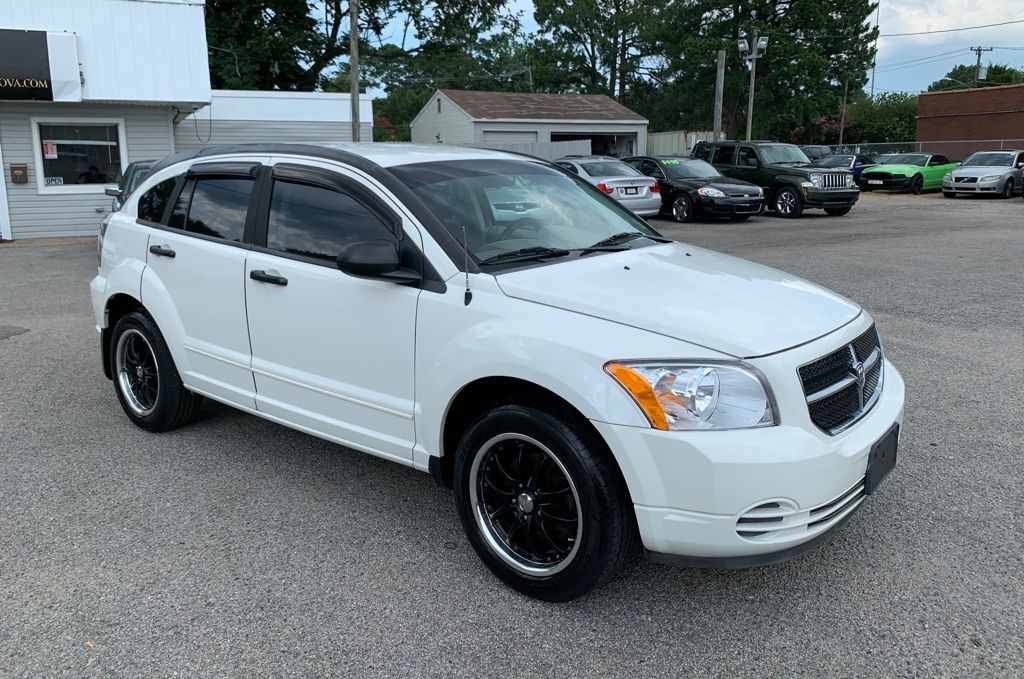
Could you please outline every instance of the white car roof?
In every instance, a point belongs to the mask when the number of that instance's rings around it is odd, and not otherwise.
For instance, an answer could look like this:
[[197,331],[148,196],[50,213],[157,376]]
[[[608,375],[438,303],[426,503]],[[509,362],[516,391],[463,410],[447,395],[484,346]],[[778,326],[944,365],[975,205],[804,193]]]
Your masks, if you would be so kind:
[[530,160],[520,155],[495,150],[440,144],[414,144],[398,142],[377,142],[367,143],[345,142],[324,142],[309,144],[338,150],[361,156],[383,167],[388,167],[418,163],[457,160],[490,159],[507,159]]

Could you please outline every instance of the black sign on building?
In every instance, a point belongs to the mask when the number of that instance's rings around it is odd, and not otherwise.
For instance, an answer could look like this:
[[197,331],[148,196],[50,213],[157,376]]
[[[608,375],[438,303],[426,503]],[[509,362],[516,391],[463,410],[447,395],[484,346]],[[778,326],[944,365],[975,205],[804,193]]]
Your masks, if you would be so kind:
[[53,94],[46,35],[44,31],[0,29],[0,100],[24,100],[53,101]]

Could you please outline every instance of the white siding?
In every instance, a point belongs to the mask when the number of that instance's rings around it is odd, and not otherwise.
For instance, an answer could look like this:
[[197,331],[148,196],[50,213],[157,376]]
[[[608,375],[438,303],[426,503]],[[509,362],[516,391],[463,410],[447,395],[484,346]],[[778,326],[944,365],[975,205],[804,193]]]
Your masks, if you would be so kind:
[[[413,121],[411,125],[411,142],[416,143],[442,143],[466,145],[481,141],[474,138],[473,124],[468,115],[457,106],[444,94],[436,92]],[[438,113],[438,99],[442,104]]]
[[[3,150],[5,181],[13,239],[55,236],[72,236],[95,235],[105,213],[110,209],[111,199],[101,193],[91,194],[39,195],[36,184],[37,167],[32,145],[31,117],[62,117],[79,119],[87,123],[89,118],[122,118],[125,124],[127,162],[162,157],[172,152],[170,109],[163,107],[63,104],[16,104],[4,102],[0,104],[0,144]],[[28,184],[12,184],[7,170],[12,163],[28,164]]]
[[590,155],[592,151],[591,141],[587,140],[572,140],[574,141],[553,142],[514,143],[498,142],[485,142],[474,147],[508,151],[518,153],[523,153],[549,160],[555,160],[568,155]]
[[0,28],[76,33],[83,78],[82,101],[173,103],[205,103],[211,99],[203,0],[0,0]]
[[526,144],[533,143],[538,141],[538,135],[536,130],[512,130],[508,131],[498,130],[484,130],[482,134],[482,143],[509,143]]
[[619,123],[598,121],[588,122],[558,122],[523,120],[524,121],[506,122],[474,121],[474,135],[472,142],[477,145],[485,142],[485,133],[523,131],[533,131],[537,134],[536,141],[549,143],[552,134],[578,134],[635,136],[636,142],[632,154],[646,154],[647,142],[647,126],[646,122],[636,123]]
[[[215,119],[212,124],[207,120],[189,118],[173,126],[176,151],[182,151],[213,146],[252,143],[287,142],[293,143],[316,142],[351,141],[351,127],[350,123],[330,122],[305,122],[234,120]],[[360,125],[361,141],[372,141],[372,124],[368,122]]]

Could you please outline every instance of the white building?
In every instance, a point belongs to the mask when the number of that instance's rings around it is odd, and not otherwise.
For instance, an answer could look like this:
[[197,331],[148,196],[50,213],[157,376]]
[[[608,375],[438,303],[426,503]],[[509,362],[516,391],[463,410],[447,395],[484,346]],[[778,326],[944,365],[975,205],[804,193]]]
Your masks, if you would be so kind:
[[[210,85],[203,0],[0,0],[0,200],[0,239],[93,235],[112,201],[102,193],[130,162],[160,157],[200,145],[274,141],[351,140],[351,108],[348,94],[212,91]],[[371,139],[372,112],[368,98],[360,104],[361,138]]]
[[609,97],[600,95],[491,92],[443,89],[436,92],[411,123],[411,140],[418,143],[442,143],[483,146],[489,144],[522,144],[582,140],[589,140],[592,153],[622,156],[645,153],[648,120]]

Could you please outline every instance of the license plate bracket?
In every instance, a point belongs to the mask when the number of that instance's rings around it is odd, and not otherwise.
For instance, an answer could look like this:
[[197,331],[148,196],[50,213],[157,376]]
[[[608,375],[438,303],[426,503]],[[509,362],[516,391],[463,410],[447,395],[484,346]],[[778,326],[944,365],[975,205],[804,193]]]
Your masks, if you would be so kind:
[[880,180],[868,180],[867,184],[874,185],[882,185],[884,181]]
[[896,464],[899,435],[899,425],[895,424],[884,436],[873,445],[869,453],[865,481],[865,493],[871,495],[886,478]]
[[634,187],[626,187],[624,190],[625,195],[638,195],[639,191],[639,189]]

